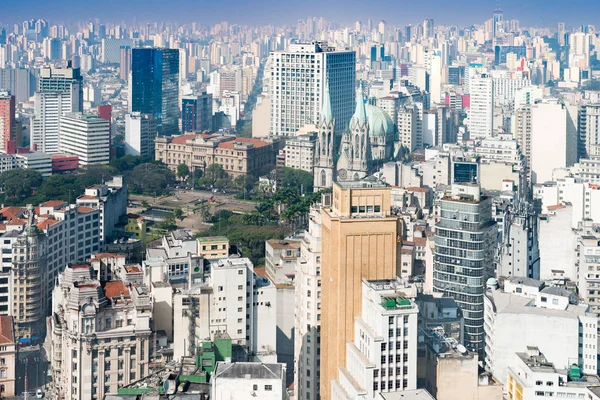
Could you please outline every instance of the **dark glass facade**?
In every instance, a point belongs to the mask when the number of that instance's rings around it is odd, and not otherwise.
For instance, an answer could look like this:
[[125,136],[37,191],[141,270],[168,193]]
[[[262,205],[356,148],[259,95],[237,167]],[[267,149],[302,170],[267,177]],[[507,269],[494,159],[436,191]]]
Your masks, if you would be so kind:
[[136,48],[132,50],[131,68],[132,72],[131,92],[131,111],[154,115],[157,122],[157,128],[159,135],[168,136],[179,133],[179,126],[178,122],[179,116],[179,49]]

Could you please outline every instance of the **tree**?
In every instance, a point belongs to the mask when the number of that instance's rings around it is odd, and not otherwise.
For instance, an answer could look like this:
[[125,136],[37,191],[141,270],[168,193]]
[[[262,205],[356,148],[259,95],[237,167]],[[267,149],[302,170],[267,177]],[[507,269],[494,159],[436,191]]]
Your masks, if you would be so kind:
[[0,174],[0,185],[4,192],[6,198],[21,199],[31,196],[31,195],[34,190],[42,185],[42,176],[39,171],[31,169],[13,169]]
[[212,216],[209,205],[206,202],[202,204],[201,205],[199,209],[199,213],[203,222],[209,222]]
[[281,171],[281,183],[283,187],[288,187],[296,189],[304,193],[311,193],[313,190],[314,179],[312,174],[306,171],[287,167],[283,167]]
[[182,163],[177,166],[177,177],[183,180],[184,180],[190,175],[190,171],[188,166],[186,164]]
[[160,229],[169,231],[177,229],[177,227],[174,214],[169,214],[162,221],[158,223],[158,228]]
[[181,208],[176,208],[173,213],[175,218],[180,219],[178,220],[183,221],[184,217],[184,214]]
[[144,163],[137,166],[126,174],[128,184],[128,188],[132,193],[152,195],[156,196],[161,195],[166,192],[168,185],[175,183],[175,174],[164,165],[152,163]]
[[208,188],[213,188],[219,180],[227,180],[228,176],[220,164],[212,164],[207,167],[205,173],[199,180],[199,184]]
[[125,155],[125,156],[112,160],[110,164],[112,166],[121,173],[132,170],[134,168],[138,165],[142,163],[142,157],[138,156],[129,155]]

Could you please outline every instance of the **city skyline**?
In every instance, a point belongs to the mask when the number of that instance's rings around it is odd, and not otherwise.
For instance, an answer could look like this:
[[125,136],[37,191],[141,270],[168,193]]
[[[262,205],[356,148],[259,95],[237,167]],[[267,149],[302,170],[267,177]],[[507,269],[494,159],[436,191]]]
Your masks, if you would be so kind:
[[[505,0],[499,3],[491,1],[483,2],[472,0],[461,3],[460,7],[453,3],[436,0],[428,3],[412,3],[408,5],[400,5],[390,0],[380,0],[368,2],[353,0],[342,2],[331,1],[324,4],[316,0],[281,2],[273,0],[255,0],[247,2],[233,0],[228,7],[207,8],[191,0],[178,0],[167,3],[155,1],[131,0],[125,3],[114,0],[104,1],[102,9],[90,8],[86,3],[73,0],[65,0],[62,8],[54,10],[45,8],[43,16],[30,11],[44,6],[43,0],[31,0],[28,7],[23,7],[21,2],[10,0],[3,4],[3,10],[0,25],[11,25],[17,21],[43,17],[54,23],[75,23],[85,20],[99,20],[113,23],[157,21],[182,24],[195,22],[206,25],[211,25],[226,21],[233,24],[253,26],[273,25],[278,26],[295,24],[298,20],[307,18],[312,15],[345,24],[351,24],[360,19],[364,24],[370,18],[376,23],[383,19],[392,25],[400,26],[431,17],[439,25],[450,25],[469,26],[482,23],[490,18],[497,5],[503,10],[506,19],[519,19],[524,26],[541,27],[555,27],[559,21],[573,27],[590,24],[600,17],[600,11],[595,12],[587,7],[588,3],[581,0],[573,0],[567,10],[560,3],[550,3],[539,0],[528,0],[525,8],[523,2],[515,0]],[[64,13],[64,9],[69,9],[68,19]],[[118,14],[114,12],[116,6],[119,10]],[[233,8],[238,12],[232,13]]]

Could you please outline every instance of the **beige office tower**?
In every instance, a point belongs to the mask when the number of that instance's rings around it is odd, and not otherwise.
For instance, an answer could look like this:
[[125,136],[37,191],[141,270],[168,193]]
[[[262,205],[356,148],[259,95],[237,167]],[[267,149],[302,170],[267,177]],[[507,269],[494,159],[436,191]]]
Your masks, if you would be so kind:
[[401,240],[401,219],[391,212],[391,189],[383,184],[376,182],[357,181],[351,182],[334,183],[331,205],[324,205],[322,212],[322,287],[321,378],[320,392],[322,400],[330,400],[331,380],[338,378],[338,368],[346,368],[346,344],[354,339],[355,318],[361,316],[362,280],[395,279],[399,274],[399,263]]

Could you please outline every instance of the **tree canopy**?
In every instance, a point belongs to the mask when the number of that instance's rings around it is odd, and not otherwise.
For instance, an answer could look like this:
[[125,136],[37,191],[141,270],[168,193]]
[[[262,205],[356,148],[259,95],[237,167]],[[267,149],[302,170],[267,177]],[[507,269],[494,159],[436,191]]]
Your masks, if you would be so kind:
[[153,163],[144,163],[138,165],[131,171],[127,174],[128,190],[133,193],[151,195],[163,195],[167,190],[168,185],[175,183],[175,174],[164,165]]
[[13,199],[18,200],[26,198],[32,195],[33,191],[41,186],[43,181],[42,176],[39,171],[28,169],[13,169],[0,174],[0,185],[1,185],[6,199]]

